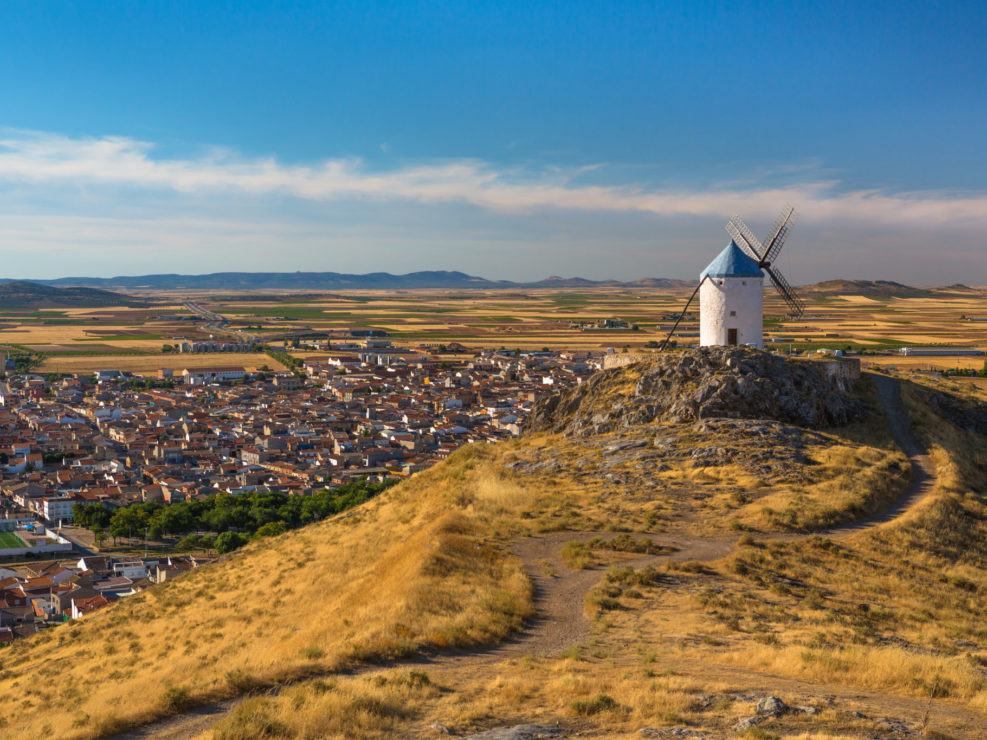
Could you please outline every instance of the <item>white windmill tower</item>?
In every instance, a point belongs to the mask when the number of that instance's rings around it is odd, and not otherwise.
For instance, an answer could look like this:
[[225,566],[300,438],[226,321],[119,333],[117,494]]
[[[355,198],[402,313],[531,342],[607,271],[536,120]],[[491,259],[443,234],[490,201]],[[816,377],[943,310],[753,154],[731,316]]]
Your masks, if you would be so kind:
[[762,348],[763,312],[763,273],[757,262],[747,254],[732,240],[705,269],[701,274],[699,291],[700,307],[700,346],[749,345]]
[[791,318],[799,318],[804,313],[804,303],[773,264],[798,217],[793,207],[786,206],[773,225],[767,238],[762,245],[738,216],[734,216],[725,228],[733,239],[700,274],[700,281],[661,348],[665,347],[697,293],[700,297],[700,346],[727,346],[748,345],[761,348],[763,343],[763,280],[765,273],[788,306]]

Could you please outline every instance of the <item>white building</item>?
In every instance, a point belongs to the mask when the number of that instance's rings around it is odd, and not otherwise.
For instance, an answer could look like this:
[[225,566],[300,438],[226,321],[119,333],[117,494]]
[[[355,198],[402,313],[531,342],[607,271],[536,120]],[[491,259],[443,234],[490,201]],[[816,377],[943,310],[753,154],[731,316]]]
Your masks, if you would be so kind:
[[214,382],[218,382],[241,379],[247,374],[243,367],[207,367],[203,368],[184,369],[182,373],[185,384],[192,385],[200,385]]
[[149,568],[147,564],[140,560],[126,561],[116,562],[112,564],[113,572],[113,577],[122,577],[133,580],[147,577],[149,572]]
[[763,348],[763,281],[764,275],[757,262],[732,242],[707,266],[700,276],[700,346],[730,346],[747,345]]
[[69,523],[73,522],[73,517],[72,506],[77,502],[70,498],[45,498],[42,500],[41,513],[43,518],[49,522],[56,524],[60,522]]

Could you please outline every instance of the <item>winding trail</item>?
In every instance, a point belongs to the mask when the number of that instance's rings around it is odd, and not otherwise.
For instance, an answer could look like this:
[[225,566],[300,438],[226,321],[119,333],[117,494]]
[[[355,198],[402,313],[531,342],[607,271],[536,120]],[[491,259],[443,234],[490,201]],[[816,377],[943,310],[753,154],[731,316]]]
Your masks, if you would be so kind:
[[[564,543],[613,533],[565,531],[518,539],[511,544],[511,552],[521,560],[532,583],[535,614],[523,631],[494,647],[427,654],[398,662],[362,665],[346,674],[351,675],[400,666],[424,666],[439,672],[486,665],[528,656],[557,656],[588,639],[592,627],[584,609],[586,595],[600,580],[603,566],[573,571],[566,566],[559,554]],[[878,398],[886,414],[893,439],[908,457],[912,468],[910,482],[900,496],[880,513],[827,530],[810,534],[765,534],[764,539],[795,540],[815,535],[842,537],[893,521],[933,492],[936,480],[933,462],[915,435],[900,395],[900,385],[896,380],[879,374],[869,374],[876,386]],[[706,661],[680,662],[674,667],[709,681],[746,682],[767,692],[806,693],[836,697],[885,715],[920,717],[928,710],[928,701],[868,690],[815,682]],[[243,699],[239,697],[195,708],[117,735],[114,740],[189,740],[209,730]],[[736,536],[645,535],[655,543],[670,548],[670,552],[655,555],[632,556],[619,560],[619,565],[637,568],[673,560],[709,562],[728,556],[736,543]],[[975,725],[984,716],[954,704],[945,709],[957,722]]]

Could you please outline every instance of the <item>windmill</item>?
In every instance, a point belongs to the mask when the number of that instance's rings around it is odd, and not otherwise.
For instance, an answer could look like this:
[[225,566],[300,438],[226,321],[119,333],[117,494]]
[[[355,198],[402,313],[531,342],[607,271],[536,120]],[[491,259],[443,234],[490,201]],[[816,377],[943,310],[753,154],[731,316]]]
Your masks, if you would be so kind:
[[770,229],[768,236],[762,244],[738,216],[731,218],[726,227],[732,241],[702,272],[699,282],[660,348],[665,349],[696,295],[700,293],[700,346],[744,344],[761,347],[763,324],[763,279],[765,272],[788,307],[790,318],[799,318],[804,312],[804,303],[774,264],[797,218],[794,208],[787,204]]

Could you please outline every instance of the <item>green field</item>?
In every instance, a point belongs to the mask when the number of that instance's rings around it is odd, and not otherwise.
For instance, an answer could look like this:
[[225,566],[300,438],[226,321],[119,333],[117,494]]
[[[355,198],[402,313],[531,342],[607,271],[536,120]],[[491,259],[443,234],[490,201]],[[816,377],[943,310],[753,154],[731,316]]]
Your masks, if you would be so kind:
[[16,533],[7,531],[9,532],[0,532],[0,549],[15,548],[22,548],[28,546]]

